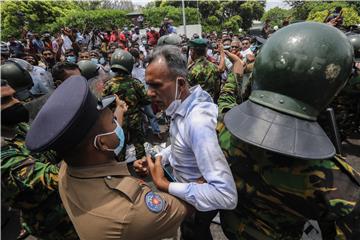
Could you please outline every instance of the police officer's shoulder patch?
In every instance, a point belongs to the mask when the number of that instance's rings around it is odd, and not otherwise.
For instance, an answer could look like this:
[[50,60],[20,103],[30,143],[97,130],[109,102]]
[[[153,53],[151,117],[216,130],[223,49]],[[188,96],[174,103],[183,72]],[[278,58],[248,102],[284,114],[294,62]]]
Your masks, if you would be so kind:
[[161,212],[164,208],[166,204],[165,200],[157,193],[152,191],[149,191],[145,196],[145,201],[146,205],[151,212],[157,213]]

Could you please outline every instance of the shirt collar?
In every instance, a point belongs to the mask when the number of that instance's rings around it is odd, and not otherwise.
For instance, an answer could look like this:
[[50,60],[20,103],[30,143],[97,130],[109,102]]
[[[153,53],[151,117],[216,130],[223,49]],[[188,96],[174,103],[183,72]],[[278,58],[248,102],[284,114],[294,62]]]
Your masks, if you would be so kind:
[[[68,172],[69,175],[73,177],[82,178],[93,178],[109,176],[129,176],[130,174],[128,170],[126,162],[117,162],[113,161],[108,163],[91,166],[83,167],[75,167],[67,166]],[[65,164],[64,161],[63,164]]]
[[189,108],[193,101],[196,97],[198,92],[202,90],[203,89],[199,86],[201,85],[197,85],[192,87],[188,90],[190,90],[190,94],[189,95],[181,104],[175,112],[174,117],[177,115],[179,115],[183,117],[185,116]]

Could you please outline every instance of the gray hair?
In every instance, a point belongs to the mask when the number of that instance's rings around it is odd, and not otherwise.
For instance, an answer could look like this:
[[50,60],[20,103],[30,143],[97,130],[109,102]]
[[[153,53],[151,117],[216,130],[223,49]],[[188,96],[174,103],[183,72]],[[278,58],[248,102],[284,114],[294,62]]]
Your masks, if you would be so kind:
[[103,93],[101,92],[100,85],[98,84],[103,84],[110,79],[110,78],[109,74],[108,74],[103,71],[101,72],[99,69],[100,73],[100,74],[94,77],[89,79],[88,82],[90,91],[94,94],[97,99],[99,99],[101,98]]
[[155,60],[159,58],[163,58],[165,60],[169,70],[170,74],[175,78],[179,76],[186,78],[188,73],[187,68],[187,61],[183,54],[182,54],[180,49],[178,47],[171,45],[165,45],[163,46],[159,46],[155,48],[148,58],[148,64],[150,64]]

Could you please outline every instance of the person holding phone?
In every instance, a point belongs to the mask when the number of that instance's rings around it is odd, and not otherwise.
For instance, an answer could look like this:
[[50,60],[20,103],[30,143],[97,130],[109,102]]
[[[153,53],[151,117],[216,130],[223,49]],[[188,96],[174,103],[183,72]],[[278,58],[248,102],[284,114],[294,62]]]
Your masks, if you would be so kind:
[[[187,202],[195,207],[197,211],[191,218],[186,219],[181,227],[182,239],[212,239],[209,227],[218,209],[232,209],[236,207],[237,194],[229,167],[219,146],[215,128],[218,114],[217,106],[213,102],[211,96],[198,85],[190,88],[187,79],[187,66],[186,61],[181,55],[181,51],[177,46],[166,45],[157,48],[149,55],[149,64],[146,70],[146,82],[148,86],[147,93],[157,105],[164,109],[167,115],[171,118],[170,129],[170,138],[171,144],[157,155],[154,163],[149,155],[146,159],[140,159],[134,162],[135,172],[142,174],[150,173],[156,186],[159,190],[167,192]],[[164,173],[162,166],[168,163],[171,165],[176,182],[169,182]]]
[[[155,192],[144,182],[130,175],[126,163],[117,161],[116,157],[124,146],[125,135],[121,126],[124,120],[123,116],[127,109],[127,104],[114,95],[98,101],[94,95],[90,92],[87,80],[81,76],[72,76],[57,88],[48,100],[32,125],[26,137],[26,145],[32,152],[39,152],[51,149],[57,152],[64,160],[61,164],[59,175],[59,191],[62,202],[71,220],[80,239],[88,240],[93,239],[127,239],[138,240],[159,239],[174,236],[180,224],[190,209],[187,204],[168,194],[161,192]],[[115,101],[116,105],[115,112],[111,111],[109,107]]]

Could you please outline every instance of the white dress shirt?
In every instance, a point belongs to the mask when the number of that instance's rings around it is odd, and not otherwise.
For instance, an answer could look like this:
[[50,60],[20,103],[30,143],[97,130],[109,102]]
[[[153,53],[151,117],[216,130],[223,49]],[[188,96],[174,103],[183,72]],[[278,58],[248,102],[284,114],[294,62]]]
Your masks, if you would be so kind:
[[[191,93],[181,104],[171,117],[170,132],[171,145],[158,154],[162,156],[163,164],[170,163],[173,169],[173,173],[177,182],[170,183],[169,189],[169,193],[182,199],[194,206],[198,211],[209,211],[217,209],[235,209],[237,202],[237,193],[233,177],[224,155],[219,145],[215,128],[216,128],[218,111],[217,105],[213,103],[210,95],[199,86],[195,86],[190,89]],[[200,184],[195,182],[202,176],[207,182]]]

